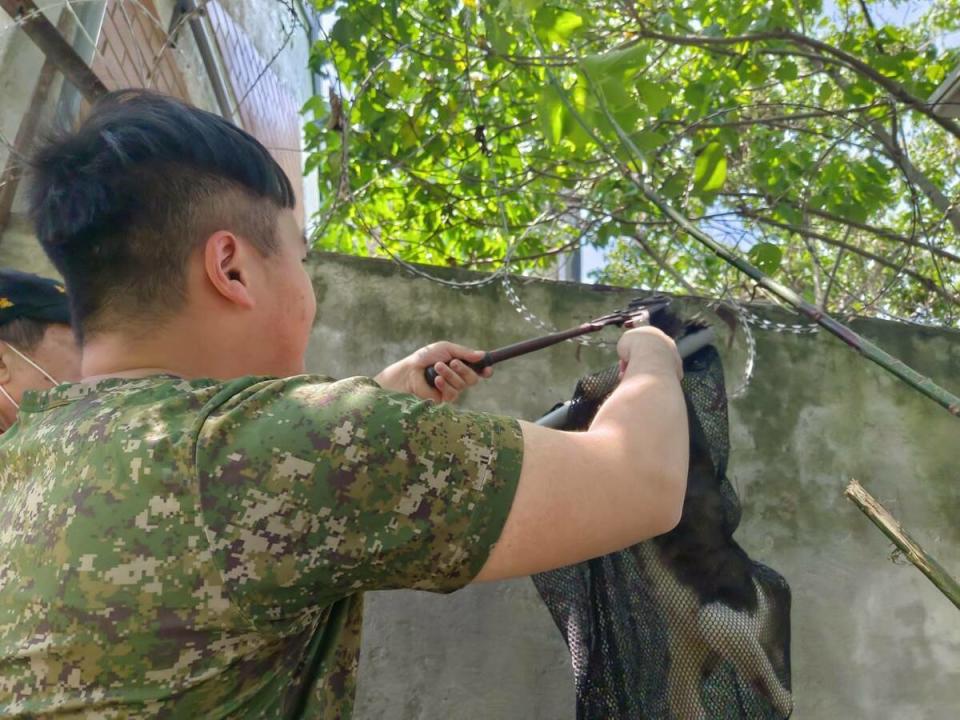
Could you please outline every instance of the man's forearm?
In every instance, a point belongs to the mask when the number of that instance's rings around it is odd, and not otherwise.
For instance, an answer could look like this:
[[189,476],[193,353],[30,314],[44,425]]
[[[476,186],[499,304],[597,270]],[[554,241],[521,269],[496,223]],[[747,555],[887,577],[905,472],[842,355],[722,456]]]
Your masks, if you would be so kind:
[[689,461],[689,432],[685,403],[679,381],[674,370],[631,372],[629,368],[621,383],[602,406],[588,432],[604,436],[615,464],[621,470],[620,481],[630,487],[641,481],[658,486],[662,495],[666,523],[675,523],[679,518]]
[[380,371],[378,374],[373,377],[374,381],[378,383],[383,389],[398,392],[410,392],[407,388],[403,387],[399,381],[400,375],[396,367],[399,363],[395,363]]

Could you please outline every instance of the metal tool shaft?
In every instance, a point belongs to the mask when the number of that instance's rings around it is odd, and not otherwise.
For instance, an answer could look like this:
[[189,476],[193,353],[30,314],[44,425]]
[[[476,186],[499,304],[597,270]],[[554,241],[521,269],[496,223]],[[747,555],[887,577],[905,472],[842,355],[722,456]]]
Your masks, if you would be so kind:
[[[670,299],[657,295],[648,298],[636,299],[624,310],[620,310],[582,324],[576,327],[523,341],[487,352],[480,361],[465,363],[478,373],[497,363],[533,352],[579,336],[595,332],[609,326],[620,326],[635,327],[648,323],[651,314],[664,309],[669,305]],[[425,381],[432,387],[436,387],[435,383],[438,374],[434,367],[429,367],[424,370]]]
[[[579,336],[599,331],[604,325],[593,323],[585,323],[577,327],[543,336],[519,342],[489,351],[485,355],[480,361],[465,363],[475,371],[479,373],[488,367],[500,362],[534,352]],[[425,370],[425,376],[427,383],[434,388],[437,375],[435,368],[430,367]]]

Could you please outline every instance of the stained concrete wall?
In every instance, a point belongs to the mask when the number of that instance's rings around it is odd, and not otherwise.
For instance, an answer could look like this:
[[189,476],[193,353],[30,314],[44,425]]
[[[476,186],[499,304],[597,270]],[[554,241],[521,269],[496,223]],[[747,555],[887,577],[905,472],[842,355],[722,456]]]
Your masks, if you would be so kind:
[[[781,572],[793,586],[793,674],[797,720],[954,720],[960,716],[960,614],[910,564],[890,561],[890,544],[841,494],[848,478],[857,477],[953,575],[960,576],[960,486],[956,458],[960,422],[828,336],[757,332],[756,372],[744,396],[730,402],[732,452],[729,473],[745,508],[737,539],[753,556]],[[572,677],[566,647],[529,579],[470,587],[447,597],[412,591],[368,594],[357,715],[360,720],[554,720],[574,717]],[[389,262],[320,254],[312,262],[319,312],[309,351],[310,369],[336,376],[373,373],[431,340],[447,338],[485,349],[522,339],[537,332],[506,300],[500,284],[455,291],[412,276]],[[612,350],[566,344],[502,365],[494,378],[465,396],[465,407],[533,419],[570,393],[578,376],[612,362]],[[879,321],[861,321],[855,328],[955,393],[960,393],[960,332],[906,327]],[[632,297],[631,291],[543,281],[515,281],[521,297],[538,316],[561,328],[598,314]],[[0,264],[46,272],[50,270],[25,227],[0,247]],[[746,347],[740,332],[722,350],[731,388],[740,382]],[[475,276],[432,268],[446,279],[469,280]],[[769,319],[788,320],[779,310],[757,310]],[[704,307],[693,299],[682,304],[689,313]]]
[[[845,499],[842,490],[850,477],[860,479],[951,572],[960,576],[960,486],[956,458],[960,422],[828,336],[757,333],[757,368],[745,396],[730,403],[733,447],[729,474],[744,503],[743,522],[736,536],[749,553],[783,573],[793,587],[793,674],[797,720],[883,719],[952,720],[960,716],[960,613],[909,564],[891,561],[891,544]],[[572,676],[564,643],[528,579],[467,588],[448,597],[410,591],[368,594],[357,715],[361,720],[465,720],[574,718]],[[447,338],[487,349],[526,337],[536,332],[507,302],[499,284],[472,290],[453,290],[413,277],[391,263],[320,255],[313,266],[320,311],[309,354],[311,369],[335,375],[369,374],[431,340]],[[611,363],[613,351],[564,345],[501,366],[495,378],[467,394],[465,406],[532,419],[569,394],[578,376]],[[960,391],[960,332],[914,328],[877,321],[856,322],[855,328],[956,393]],[[539,281],[520,286],[521,297],[540,316],[562,328],[624,302],[632,292]],[[732,347],[722,350],[732,384],[742,368],[745,343],[737,333]],[[787,317],[773,310],[760,313],[777,320]],[[436,270],[448,278],[467,276]]]

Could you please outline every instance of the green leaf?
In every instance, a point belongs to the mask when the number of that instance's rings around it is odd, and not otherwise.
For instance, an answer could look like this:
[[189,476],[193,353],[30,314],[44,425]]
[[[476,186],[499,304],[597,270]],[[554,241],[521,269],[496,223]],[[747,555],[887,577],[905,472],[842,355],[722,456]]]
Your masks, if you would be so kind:
[[383,86],[390,95],[395,98],[399,96],[405,88],[406,84],[402,76],[398,72],[388,71],[381,78],[381,82]]
[[543,4],[544,0],[510,0],[510,4],[514,14],[520,17],[528,16],[538,9]]
[[792,225],[797,226],[801,225],[803,221],[803,216],[800,210],[791,204],[784,202],[779,202],[775,208],[775,216]]
[[313,153],[308,156],[304,164],[303,173],[306,177],[320,166],[324,159],[324,157],[319,153]]
[[617,111],[627,106],[637,104],[633,98],[631,98],[624,87],[622,80],[617,74],[609,74],[598,78],[593,79],[597,93],[604,101],[610,110]]
[[941,83],[946,76],[947,70],[946,66],[941,63],[927,63],[924,68],[924,77],[929,81],[936,84]]
[[675,172],[667,178],[661,187],[661,193],[669,199],[675,199],[681,196],[686,188],[686,178],[681,172]]
[[330,33],[330,39],[344,48],[349,48],[356,37],[356,32],[355,28],[346,17],[341,17],[334,25]]
[[647,152],[652,152],[669,140],[667,136],[657,131],[649,130],[644,130],[634,134],[631,138],[636,146],[642,151]]
[[763,63],[758,60],[747,64],[747,76],[750,81],[757,84],[761,84],[768,80],[768,68]]
[[703,82],[698,81],[688,84],[684,90],[684,98],[690,106],[690,110],[696,115],[700,115],[704,113],[709,103],[709,93],[706,86]]
[[636,87],[644,103],[653,115],[657,115],[662,110],[670,104],[671,96],[661,85],[645,78],[641,78],[636,81]]
[[538,104],[538,113],[543,133],[547,140],[558,145],[564,134],[564,127],[566,123],[567,110],[563,102],[553,87],[548,85],[542,91]]
[[629,47],[600,54],[595,54],[584,57],[581,64],[585,74],[593,80],[617,73],[621,76],[629,71],[639,69],[645,63],[647,55],[647,45],[637,43]]
[[779,269],[783,256],[781,248],[771,243],[761,242],[753,246],[748,253],[752,263],[762,272],[768,275],[772,275]]
[[578,29],[584,25],[584,21],[581,16],[571,11],[549,6],[543,6],[537,11],[534,21],[534,26],[542,38],[548,42],[566,45],[571,35]]
[[834,90],[834,86],[829,82],[825,82],[819,86],[817,93],[817,100],[819,104],[826,105],[833,94]]
[[696,159],[694,173],[694,187],[701,192],[713,192],[721,189],[726,179],[727,167],[727,160],[722,146],[716,142],[711,142],[703,150]]
[[893,77],[904,74],[904,64],[899,57],[893,57],[885,55],[878,55],[872,58],[871,65],[881,72],[885,75]]
[[796,64],[790,61],[783,61],[777,68],[774,75],[780,80],[786,82],[796,80],[799,74]]
[[554,25],[554,31],[563,36],[567,37],[584,24],[583,18],[575,13],[567,10],[562,10],[558,15]]
[[[854,107],[884,98],[885,92],[861,73],[817,74],[800,81],[813,67],[780,41],[739,43],[714,54],[701,47],[639,39],[630,4],[553,0],[313,0],[331,11],[333,36],[311,44],[309,67],[322,78],[317,98],[304,105],[302,141],[312,184],[316,177],[321,217],[333,212],[317,239],[320,246],[358,254],[381,254],[367,238],[370,226],[381,229],[381,243],[403,259],[497,268],[511,239],[483,219],[503,215],[509,228],[528,228],[557,193],[595,209],[598,217],[656,214],[613,160],[658,159],[643,166],[652,185],[694,217],[736,210],[742,203],[776,222],[799,228],[803,221],[801,206],[835,215],[836,221],[810,215],[824,234],[858,243],[927,277],[938,275],[927,253],[905,255],[897,244],[883,244],[852,225],[857,221],[909,236],[916,221],[930,227],[938,215],[923,197],[914,209],[911,184],[873,134],[871,125],[891,126],[889,104],[854,111]],[[728,38],[762,29],[802,31],[837,46],[925,99],[954,70],[958,53],[932,40],[956,26],[958,0],[939,3],[937,12],[922,12],[873,33],[861,19],[847,25],[836,0],[693,0],[687,3],[641,3],[648,28],[672,36],[693,32]],[[806,249],[796,232],[771,226],[763,244],[742,250],[766,271],[788,273],[798,293],[810,295],[815,261],[832,266],[837,248],[818,243]],[[629,237],[633,229],[610,224],[584,236],[584,241],[607,245],[602,275],[628,285],[680,289]],[[897,124],[903,149],[930,184],[949,195],[954,176],[935,144],[942,131],[927,117],[913,113]],[[650,224],[646,238],[700,292],[711,295],[729,287],[730,272],[720,259],[695,257],[675,245],[671,226]],[[887,312],[956,324],[952,309],[909,275],[903,273],[882,300]],[[549,263],[552,257],[532,258],[573,238],[589,220],[585,215],[547,232],[514,233],[518,269],[525,272]],[[874,266],[849,252],[838,267],[833,299],[838,307],[857,308],[857,292],[873,281]],[[327,87],[341,88],[351,147],[343,156],[343,133],[328,129]],[[816,114],[781,124],[775,117],[819,107],[844,115]],[[340,194],[339,164],[345,156],[342,170],[352,192],[346,202]],[[956,244],[956,234],[946,225],[939,229],[945,243]],[[622,139],[612,126],[614,120],[627,134]],[[498,194],[497,182],[511,189]]]
[[502,55],[509,54],[511,47],[511,37],[498,20],[491,12],[484,12],[483,16],[486,38],[491,47],[498,53]]
[[321,96],[317,95],[313,95],[303,105],[300,111],[301,114],[313,113],[314,117],[321,117],[327,112],[326,104]]

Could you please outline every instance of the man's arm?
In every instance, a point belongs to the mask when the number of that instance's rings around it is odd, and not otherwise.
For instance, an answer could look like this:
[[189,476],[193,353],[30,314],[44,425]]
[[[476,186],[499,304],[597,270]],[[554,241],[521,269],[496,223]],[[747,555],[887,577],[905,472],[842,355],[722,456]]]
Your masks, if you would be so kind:
[[579,433],[564,432],[523,423],[524,456],[518,489],[501,536],[476,579],[481,582],[541,572],[613,552],[672,529],[679,520],[685,491],[689,448],[689,436],[685,404],[680,385],[681,363],[672,340],[653,328],[643,328],[625,333],[618,346],[624,373],[622,382],[601,408],[588,431]]
[[248,616],[268,624],[360,591],[401,588],[451,592],[475,580],[529,574],[600,555],[668,530],[678,519],[684,489],[688,436],[675,346],[659,332],[647,329],[626,334],[620,344],[621,356],[628,361],[623,382],[599,412],[589,432],[563,433],[488,414],[464,412],[405,394],[386,392],[366,377],[330,382],[308,376],[237,382],[213,399],[197,438],[196,465],[206,532],[216,538],[218,564],[232,569],[226,590],[242,598]]

